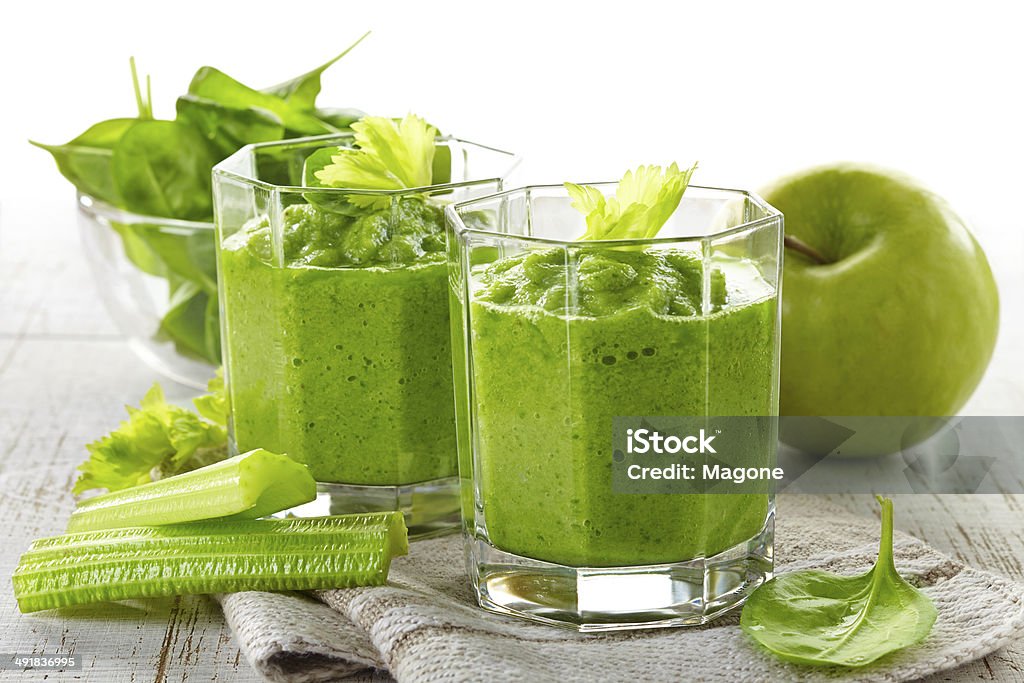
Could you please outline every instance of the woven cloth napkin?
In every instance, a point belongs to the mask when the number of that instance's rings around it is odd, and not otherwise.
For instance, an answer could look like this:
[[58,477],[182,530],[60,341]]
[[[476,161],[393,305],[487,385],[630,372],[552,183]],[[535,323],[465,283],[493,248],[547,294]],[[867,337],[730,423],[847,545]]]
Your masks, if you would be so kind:
[[[317,592],[313,594],[248,592],[218,596],[238,643],[253,667],[269,680],[301,683],[339,680],[351,676],[357,680],[454,681],[660,681],[899,681],[914,679],[977,659],[1013,641],[1024,627],[1024,586],[1008,579],[964,566],[912,537],[896,533],[895,554],[899,572],[929,595],[939,609],[936,625],[925,642],[860,669],[816,668],[786,664],[759,650],[740,630],[736,612],[703,627],[633,631],[607,635],[586,635],[480,611],[465,574],[461,538],[453,536],[415,542],[409,556],[394,560],[387,586]],[[814,496],[780,495],[776,530],[777,572],[816,568],[847,574],[866,572],[876,559],[879,528],[877,519],[859,518]]]

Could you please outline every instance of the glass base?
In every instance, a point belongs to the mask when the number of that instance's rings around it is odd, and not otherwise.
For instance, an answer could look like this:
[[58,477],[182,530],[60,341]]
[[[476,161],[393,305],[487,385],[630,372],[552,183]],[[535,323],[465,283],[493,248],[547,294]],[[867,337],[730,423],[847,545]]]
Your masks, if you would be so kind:
[[756,588],[772,577],[774,517],[770,514],[764,527],[758,535],[715,556],[670,564],[622,567],[574,567],[545,562],[508,553],[479,538],[467,538],[468,569],[480,606],[491,611],[584,632],[685,626],[704,624],[741,605]]
[[457,476],[398,486],[369,486],[322,482],[317,482],[317,496],[315,500],[279,513],[278,516],[306,517],[400,510],[404,515],[410,538],[422,538],[451,532],[460,527],[459,493]]

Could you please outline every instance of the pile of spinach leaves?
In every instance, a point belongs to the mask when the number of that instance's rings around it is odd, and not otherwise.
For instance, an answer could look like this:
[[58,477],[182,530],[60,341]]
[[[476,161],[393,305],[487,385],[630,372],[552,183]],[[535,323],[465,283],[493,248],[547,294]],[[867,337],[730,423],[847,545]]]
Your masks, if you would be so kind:
[[321,89],[321,75],[365,38],[368,33],[331,60],[288,81],[260,90],[245,85],[217,69],[203,66],[195,74],[186,93],[177,99],[175,119],[161,120],[154,118],[148,76],[143,90],[132,59],[131,68],[138,111],[136,117],[110,119],[95,124],[62,146],[32,143],[52,153],[60,172],[83,194],[129,212],[153,217],[152,223],[115,224],[129,260],[144,272],[168,280],[170,296],[169,308],[154,336],[173,342],[179,353],[219,365],[220,349],[214,235],[213,230],[184,231],[161,223],[160,218],[212,222],[211,170],[214,165],[246,144],[347,131],[364,114],[356,109],[319,109],[316,101]]

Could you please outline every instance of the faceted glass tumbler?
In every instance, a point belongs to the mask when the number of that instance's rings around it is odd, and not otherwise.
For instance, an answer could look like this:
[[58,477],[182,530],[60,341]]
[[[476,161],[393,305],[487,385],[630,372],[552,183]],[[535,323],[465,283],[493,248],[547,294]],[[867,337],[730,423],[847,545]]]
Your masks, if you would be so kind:
[[[469,574],[481,607],[583,631],[701,624],[733,608],[772,575],[774,499],[770,489],[747,492],[668,493],[616,491],[613,480],[613,425],[624,416],[767,418],[767,428],[749,430],[747,447],[733,464],[764,465],[775,459],[777,439],[780,308],[778,304],[783,216],[754,194],[692,186],[656,239],[577,242],[587,226],[561,185],[514,189],[447,207],[449,276],[463,522]],[[613,182],[593,186],[609,197],[617,188]]]
[[258,447],[285,454],[307,465],[320,486],[317,500],[288,514],[311,515],[387,510],[403,510],[412,534],[424,535],[458,527],[457,475],[443,206],[498,191],[516,158],[507,153],[453,138],[437,138],[432,186],[398,191],[310,188],[303,182],[305,161],[320,150],[353,146],[353,135],[335,135],[247,146],[214,168],[215,219],[225,375],[231,406],[230,431],[232,448],[239,453]]

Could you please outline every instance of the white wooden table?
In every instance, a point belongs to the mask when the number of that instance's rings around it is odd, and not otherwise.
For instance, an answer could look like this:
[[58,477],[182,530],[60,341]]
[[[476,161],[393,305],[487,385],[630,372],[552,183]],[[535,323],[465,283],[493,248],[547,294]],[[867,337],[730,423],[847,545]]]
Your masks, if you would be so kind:
[[[242,681],[259,680],[240,655],[215,603],[198,596],[23,616],[18,613],[8,581],[19,555],[32,538],[61,531],[71,504],[72,467],[85,458],[84,444],[110,430],[124,417],[123,404],[136,404],[156,376],[134,356],[106,317],[81,256],[70,197],[66,203],[48,205],[31,211],[20,205],[0,214],[0,523],[6,532],[0,555],[0,652],[73,653],[84,659],[84,671],[50,674],[14,671],[0,672],[0,681],[85,680],[116,683],[122,681]],[[1024,582],[1024,496],[917,496],[897,500],[897,526],[966,562]],[[1003,288],[1004,331],[993,369],[970,406],[975,412],[1024,414],[1024,365],[1012,350],[1024,348],[1022,285],[1017,278]],[[947,674],[934,677],[934,681],[1006,681],[1024,683],[1024,639],[1017,645]],[[864,497],[838,496],[834,499],[864,515],[873,507]],[[187,401],[191,392],[164,382],[171,400]]]

